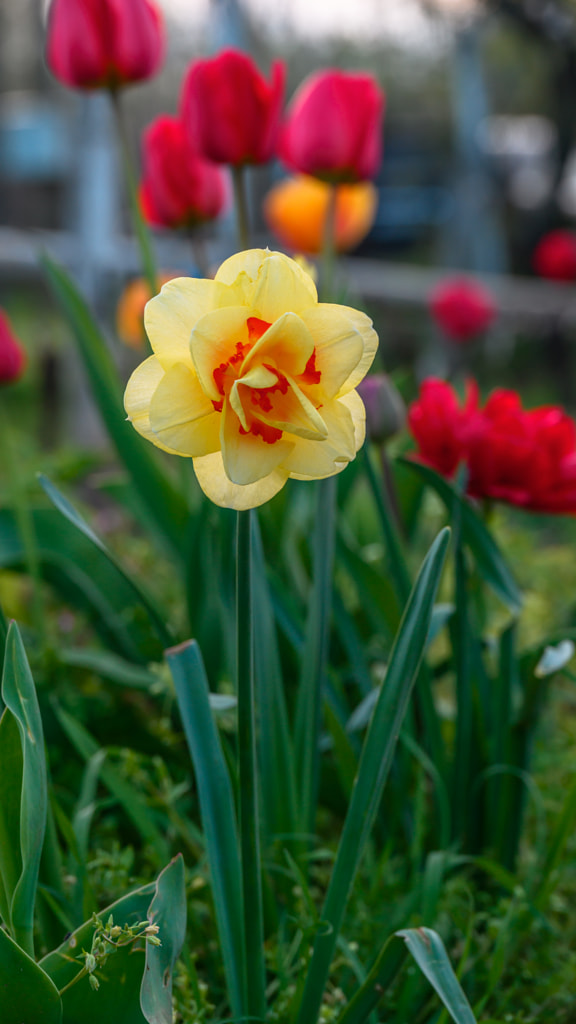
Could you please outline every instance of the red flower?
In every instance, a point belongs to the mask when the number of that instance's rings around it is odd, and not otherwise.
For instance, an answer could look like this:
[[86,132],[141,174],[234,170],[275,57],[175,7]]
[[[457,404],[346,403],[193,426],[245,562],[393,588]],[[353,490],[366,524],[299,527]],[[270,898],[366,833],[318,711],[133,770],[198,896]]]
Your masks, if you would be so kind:
[[436,378],[429,378],[422,383],[418,400],[411,405],[408,414],[408,425],[419,447],[419,458],[445,476],[452,476],[467,454],[467,438],[471,423],[477,411],[477,389],[475,384],[469,384],[466,399],[462,408],[459,404],[458,397],[449,384]]
[[164,51],[163,19],[153,0],[52,0],[48,19],[47,62],[53,74],[67,86],[84,89],[113,88],[149,78],[159,69]]
[[467,492],[475,498],[500,501],[535,511],[576,515],[576,424],[560,407],[543,406],[530,411],[523,409],[520,398],[515,391],[497,390],[488,399],[483,409],[478,408],[475,389],[463,409],[459,407],[454,393],[447,383],[431,379],[423,383],[420,396],[409,411],[408,422],[419,447],[418,457],[446,476],[451,476],[460,462],[465,462],[468,470]]
[[382,122],[384,107],[384,96],[374,78],[367,74],[354,74],[332,69],[311,75],[302,85],[292,100],[280,145],[280,158],[292,169],[334,183],[354,182],[371,178],[378,172],[382,155]]
[[226,185],[223,173],[218,167],[193,151],[185,128],[178,118],[162,115],[149,125],[143,136],[143,153],[144,173],[141,189],[141,199],[145,217],[150,223],[161,227],[174,228],[186,225],[192,226],[218,216],[226,202]]
[[556,230],[549,233],[542,238],[534,251],[533,260],[534,267],[538,275],[547,279],[563,282],[573,282],[576,278],[576,236],[571,232],[564,230]]
[[259,164],[268,161],[274,153],[280,122],[284,89],[285,70],[283,62],[274,61],[270,85],[266,81],[250,58],[242,52],[230,49],[213,58],[196,61],[190,68],[184,81],[181,104],[182,118],[187,127],[193,145],[212,161],[237,166],[245,164]]
[[14,334],[7,316],[0,309],[0,384],[7,384],[16,381],[22,374],[26,365],[26,354],[20,343]]
[[439,327],[450,340],[460,343],[468,341],[485,331],[494,320],[496,312],[494,302],[488,290],[477,282],[464,278],[453,278],[443,282],[434,289],[430,297],[430,310]]

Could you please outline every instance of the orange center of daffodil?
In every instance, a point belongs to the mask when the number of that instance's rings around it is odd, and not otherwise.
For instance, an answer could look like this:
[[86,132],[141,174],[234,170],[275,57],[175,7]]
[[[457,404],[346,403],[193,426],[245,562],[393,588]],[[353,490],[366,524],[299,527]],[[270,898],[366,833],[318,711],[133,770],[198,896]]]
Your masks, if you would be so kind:
[[[248,342],[237,341],[232,355],[213,370],[213,379],[221,398],[217,400],[212,399],[212,404],[216,412],[222,412],[225,401],[229,399],[235,384],[238,385],[236,402],[231,403],[238,416],[238,430],[241,435],[251,434],[262,439],[267,444],[273,444],[280,440],[284,432],[280,427],[273,426],[266,418],[290,422],[294,396],[289,395],[291,385],[287,377],[271,363],[263,362],[261,368],[275,379],[273,383],[265,385],[257,384],[253,386],[243,379],[244,363],[256,342],[260,340],[272,324],[257,317],[247,317]],[[296,375],[295,380],[300,386],[317,385],[321,380],[321,371],[316,368],[316,349],[314,348],[302,373]],[[316,409],[321,408],[321,403],[314,403]]]

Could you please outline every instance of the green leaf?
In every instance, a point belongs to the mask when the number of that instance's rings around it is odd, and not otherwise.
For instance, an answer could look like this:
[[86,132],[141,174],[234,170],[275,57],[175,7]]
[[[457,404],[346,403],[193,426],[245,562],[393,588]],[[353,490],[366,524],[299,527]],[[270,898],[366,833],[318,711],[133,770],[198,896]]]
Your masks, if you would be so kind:
[[[20,846],[21,872],[11,896],[10,917],[13,937],[29,955],[33,956],[33,934],[34,910],[39,868],[46,826],[47,808],[47,781],[42,722],[33,680],[17,625],[12,621],[8,632],[2,682],[2,697],[9,713],[13,715],[18,727],[21,747],[21,789],[18,833]],[[17,779],[20,769],[18,763],[14,767],[13,782]]]
[[105,650],[85,648],[61,648],[56,653],[57,660],[61,665],[90,671],[102,678],[126,687],[148,691],[158,683],[158,676],[153,672],[139,665],[135,665],[117,655]]
[[333,954],[353,881],[381,799],[412,689],[425,649],[435,599],[448,547],[450,531],[446,529],[440,533],[425,559],[405,609],[389,662],[386,684],[382,688],[363,747],[356,783],[351,799],[322,913],[325,926],[317,935],[299,1010],[298,1024],[305,1024],[318,1016]]
[[[152,846],[160,859],[166,861],[169,857],[168,845],[155,823],[151,811],[131,784],[124,779],[121,772],[105,762],[100,766],[100,776],[103,782],[120,803],[127,815],[141,834],[144,840]],[[101,748],[97,742],[84,727],[63,709],[56,705],[55,713],[62,728],[79,755],[88,762]]]
[[133,590],[137,600],[146,610],[161,642],[164,647],[172,645],[174,641],[167,627],[164,619],[148,596],[124,569],[119,560],[113,555],[70,502],[46,476],[40,473],[38,479],[44,491],[57,510],[96,547],[97,547]]
[[8,928],[12,932],[11,904],[13,894],[22,870],[22,861],[20,849],[20,808],[22,788],[22,751],[18,727],[15,716],[6,708],[0,719],[0,916]]
[[[62,1024],[146,1024],[140,1005],[140,990],[145,969],[145,953],[143,948],[135,949],[128,947],[119,950],[110,956],[104,968],[96,972],[101,985],[97,992],[93,991],[86,976],[72,984],[79,974],[84,961],[76,959],[82,952],[90,950],[95,926],[90,919],[68,937],[62,945],[41,960],[40,965],[62,994],[63,1013]],[[111,915],[116,926],[132,925],[147,919],[151,902],[157,890],[156,884],[151,883],[125,896],[96,916],[105,923]]]
[[193,640],[166,651],[166,657],[173,677],[179,709],[195,771],[221,947],[233,1015],[240,1016],[243,1003],[244,949],[242,894],[238,835],[231,782],[210,706],[207,679],[199,647]]
[[456,1024],[477,1024],[471,1007],[455,975],[440,936],[431,929],[423,928],[398,931],[395,936],[403,939],[410,953],[429,982],[437,993]]
[[87,306],[68,274],[45,254],[40,260],[52,291],[72,330],[91,385],[94,397],[105,425],[121,459],[131,476],[137,491],[173,552],[177,557],[184,547],[188,514],[188,509],[184,499],[160,467],[150,444],[140,437],[126,418],[121,398],[121,391],[117,373],[104,339],[95,323]]
[[[61,514],[51,509],[38,509],[33,511],[34,529],[43,576],[74,609],[79,609],[87,613],[106,642],[132,661],[147,663],[161,658],[163,647],[150,627],[150,622],[132,588],[103,554],[78,531],[63,530]],[[18,569],[25,568],[25,554],[13,511],[2,509],[0,513],[0,566]]]
[[158,937],[161,943],[160,947],[147,942],[146,951],[146,968],[143,976],[140,999],[141,1010],[149,1024],[172,1024],[173,1017],[172,990],[173,969],[184,943],[186,932],[186,896],[183,858],[179,854],[161,873],[157,879],[156,892],[148,910],[148,921],[159,928]]
[[2,1024],[62,1024],[62,1003],[58,990],[46,972],[30,957],[0,928],[0,1010]]
[[459,494],[455,487],[429,467],[409,459],[402,459],[401,463],[423,479],[427,485],[431,487],[441,499],[450,515],[457,511],[461,519],[462,539],[472,552],[479,572],[512,613],[518,614],[522,606],[522,597],[506,561],[489,530],[468,500]]

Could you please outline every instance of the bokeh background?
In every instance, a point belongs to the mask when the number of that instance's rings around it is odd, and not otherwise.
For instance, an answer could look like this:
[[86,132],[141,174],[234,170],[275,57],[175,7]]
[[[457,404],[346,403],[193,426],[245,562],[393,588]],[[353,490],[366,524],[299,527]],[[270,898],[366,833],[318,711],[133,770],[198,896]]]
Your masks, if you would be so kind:
[[[273,58],[283,57],[288,67],[288,97],[308,73],[319,67],[363,68],[375,74],[386,92],[385,155],[378,181],[378,213],[368,237],[344,263],[343,279],[350,294],[372,312],[383,339],[381,363],[388,370],[408,370],[417,378],[446,370],[427,309],[433,285],[453,269],[480,276],[491,288],[500,314],[492,328],[466,359],[483,385],[510,384],[521,388],[528,401],[561,401],[574,409],[572,339],[576,308],[570,287],[536,279],[532,257],[538,241],[552,228],[572,228],[576,212],[576,5],[570,0],[342,0],[310,3],[303,0],[162,0],[168,24],[168,57],[160,76],[126,93],[132,148],[138,160],[141,131],[160,112],[175,113],[182,76],[191,60],[230,45],[247,49],[266,72]],[[40,420],[37,429],[44,445],[55,447],[70,439],[98,445],[99,430],[59,318],[53,315],[37,263],[38,250],[45,247],[72,271],[112,335],[117,297],[138,268],[107,97],[66,91],[50,76],[43,61],[45,6],[37,0],[2,0],[0,7],[0,297],[30,354],[30,372],[17,390],[17,405]],[[287,173],[278,164],[251,172],[250,191],[257,243],[277,245],[261,214],[261,200],[270,185]],[[194,274],[196,261],[188,239],[165,234],[157,238],[160,266]],[[209,262],[216,263],[235,247],[232,215],[204,231]],[[119,352],[129,370],[131,355]]]

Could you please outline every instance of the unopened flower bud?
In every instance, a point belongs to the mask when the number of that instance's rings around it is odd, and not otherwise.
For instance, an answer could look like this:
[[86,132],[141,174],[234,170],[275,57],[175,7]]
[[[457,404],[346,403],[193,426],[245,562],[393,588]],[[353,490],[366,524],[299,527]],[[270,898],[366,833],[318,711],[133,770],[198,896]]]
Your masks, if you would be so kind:
[[406,410],[404,402],[399,392],[388,376],[384,374],[374,374],[364,379],[357,387],[366,409],[366,419],[367,437],[374,443],[382,444],[401,431],[404,426],[406,417]]

